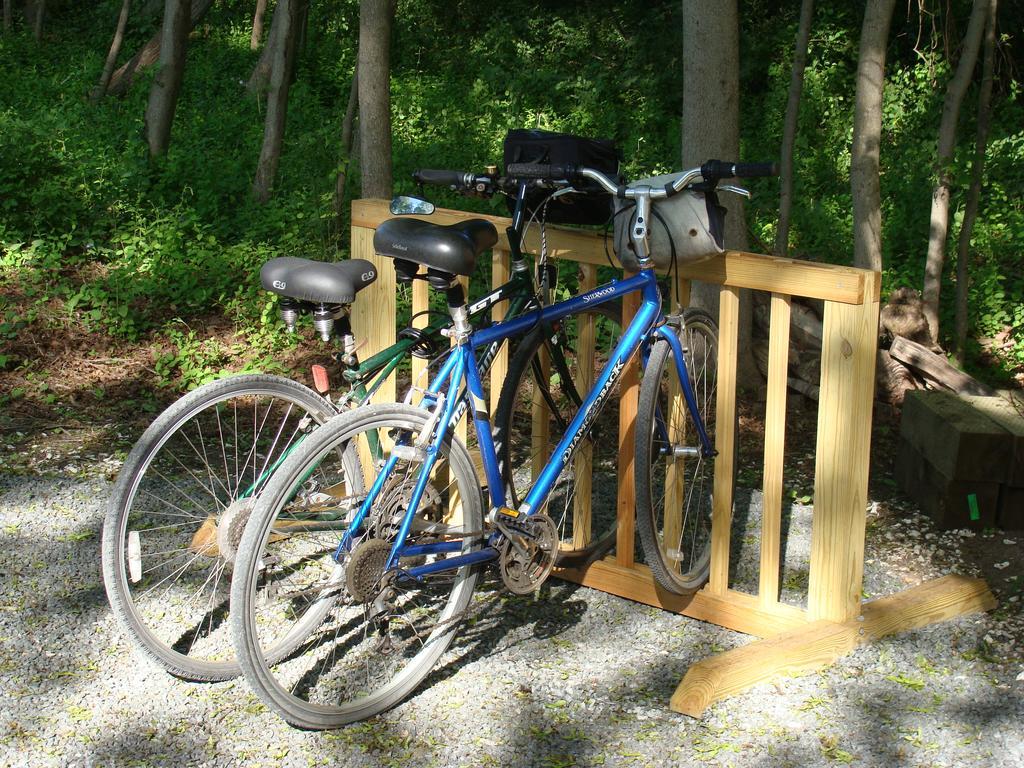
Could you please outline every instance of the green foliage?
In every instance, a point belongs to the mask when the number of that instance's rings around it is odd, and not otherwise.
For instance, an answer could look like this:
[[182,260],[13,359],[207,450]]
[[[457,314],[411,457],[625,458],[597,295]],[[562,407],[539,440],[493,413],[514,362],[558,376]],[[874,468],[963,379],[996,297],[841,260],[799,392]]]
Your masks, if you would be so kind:
[[[162,345],[161,379],[190,386],[218,373],[233,353],[181,328],[176,318],[228,317],[248,359],[263,359],[287,345],[257,276],[261,263],[283,253],[331,260],[344,254],[347,222],[334,217],[331,202],[358,35],[358,2],[329,0],[312,5],[307,39],[291,92],[286,140],[272,202],[253,204],[249,190],[261,144],[266,103],[243,89],[258,55],[249,50],[250,1],[219,0],[191,37],[187,72],[168,154],[154,165],[145,156],[143,117],[151,72],[142,75],[124,99],[108,98],[93,106],[85,97],[97,80],[120,3],[108,0],[95,4],[63,4],[52,14],[42,46],[22,27],[0,38],[0,63],[5,79],[0,95],[0,276],[13,294],[0,299],[0,340],[11,340],[29,323],[75,323],[122,340],[154,339]],[[615,138],[623,151],[625,172],[632,177],[676,169],[680,152],[681,24],[678,3],[479,3],[462,0],[400,1],[391,51],[395,191],[413,191],[409,173],[416,167],[475,169],[500,162],[502,138],[511,127],[533,126]],[[849,157],[861,11],[854,4],[817,4],[804,87],[797,147],[792,247],[802,257],[848,264],[853,249]],[[917,45],[914,11],[894,18],[883,119],[884,290],[921,285],[937,127],[950,66],[944,46]],[[1024,241],[1024,105],[1011,67],[997,87],[984,194],[971,248],[970,320],[976,335],[1001,338],[1002,363],[1009,370],[1024,368],[1024,268],[1019,244]],[[797,5],[747,0],[741,5],[741,153],[746,160],[778,157],[798,12]],[[953,171],[956,185],[947,274],[954,274],[959,212],[973,159],[974,93],[964,104]],[[755,248],[773,241],[777,206],[776,187],[761,181],[747,213]],[[160,19],[132,16],[121,60],[153,34]],[[436,203],[493,213],[504,212],[504,202],[458,199],[430,190]],[[951,330],[954,286],[950,277],[943,288],[942,323]],[[952,3],[952,29],[965,20],[969,4]],[[359,190],[358,162],[350,167],[349,191]],[[485,263],[473,291],[487,279]],[[1013,40],[1002,55],[1014,61]]]

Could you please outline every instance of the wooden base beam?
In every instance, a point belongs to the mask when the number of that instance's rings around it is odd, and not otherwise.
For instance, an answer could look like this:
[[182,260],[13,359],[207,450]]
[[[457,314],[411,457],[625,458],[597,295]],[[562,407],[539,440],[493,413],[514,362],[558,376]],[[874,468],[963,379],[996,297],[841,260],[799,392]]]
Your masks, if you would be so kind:
[[674,711],[697,717],[712,703],[784,674],[802,674],[829,665],[858,646],[884,636],[914,629],[974,612],[990,610],[996,606],[996,601],[984,580],[951,575],[864,604],[862,616],[841,623],[820,620],[703,660],[691,666],[671,699],[670,706]]
[[554,576],[625,598],[760,637],[766,637],[807,625],[806,612],[796,607],[780,604],[767,608],[760,603],[757,597],[730,590],[721,595],[713,595],[705,588],[691,595],[682,596],[665,591],[657,584],[648,567],[642,564],[623,566],[612,556],[593,563],[584,569],[555,569]]

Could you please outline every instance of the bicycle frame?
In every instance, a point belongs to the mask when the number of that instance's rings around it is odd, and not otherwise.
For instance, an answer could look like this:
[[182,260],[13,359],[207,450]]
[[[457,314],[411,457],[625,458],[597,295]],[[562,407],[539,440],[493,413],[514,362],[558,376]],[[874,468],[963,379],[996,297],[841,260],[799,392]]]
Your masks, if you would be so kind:
[[[712,456],[714,452],[696,406],[681,345],[673,332],[665,324],[661,309],[661,297],[654,271],[647,268],[635,276],[611,282],[564,301],[528,312],[471,334],[455,348],[426,391],[422,406],[441,411],[430,434],[421,436],[422,445],[406,446],[392,451],[338,545],[335,556],[338,560],[351,546],[353,533],[359,530],[400,456],[415,450],[422,451],[422,463],[407,508],[389,556],[387,569],[396,568],[401,557],[463,552],[465,540],[455,540],[405,547],[405,541],[434,465],[461,402],[470,404],[493,510],[504,507],[507,501],[491,434],[489,415],[483,407],[483,392],[473,349],[492,345],[526,332],[539,323],[549,324],[589,307],[610,302],[637,291],[642,293],[641,305],[556,448],[517,511],[521,514],[533,514],[542,508],[560,473],[574,455],[615,386],[628,361],[638,349],[659,334],[672,344],[679,378],[687,404],[697,423],[702,452]],[[402,571],[405,576],[418,579],[428,574],[497,559],[497,532],[492,534],[485,548]]]
[[[357,407],[367,402],[405,357],[414,342],[407,339],[403,339],[360,364],[345,371],[345,377],[354,383],[353,389],[335,404],[339,412],[347,407]],[[526,271],[515,272],[508,282],[470,306],[471,318],[475,319],[485,317],[492,308],[503,301],[510,301],[506,317],[514,317],[520,314],[523,308],[535,303],[532,284]],[[304,441],[300,436],[271,466],[265,468],[238,498],[251,497],[273,473]],[[505,338],[492,341],[479,363],[481,373],[485,373],[493,362]],[[427,333],[439,333],[447,324],[438,322],[424,328]],[[466,407],[465,401],[456,413],[455,423],[461,418]],[[379,456],[379,446],[370,445],[371,451]],[[376,375],[376,380],[368,387],[363,383]]]

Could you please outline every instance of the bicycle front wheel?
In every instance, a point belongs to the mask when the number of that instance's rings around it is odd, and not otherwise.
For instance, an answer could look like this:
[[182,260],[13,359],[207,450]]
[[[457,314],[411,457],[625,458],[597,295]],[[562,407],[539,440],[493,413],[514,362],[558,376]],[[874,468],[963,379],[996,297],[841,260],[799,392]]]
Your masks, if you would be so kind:
[[[397,704],[422,681],[449,646],[469,604],[478,574],[472,566],[445,569],[443,561],[481,547],[483,500],[470,457],[461,442],[451,438],[443,444],[404,543],[424,546],[389,570],[386,565],[421,468],[415,443],[430,414],[411,405],[370,405],[339,416],[320,428],[279,468],[258,503],[242,537],[231,595],[233,632],[244,676],[262,700],[295,726],[313,729],[331,728],[370,717]],[[359,455],[366,488],[373,488],[380,472],[387,472],[368,515],[351,535],[351,545],[337,554],[346,528],[307,523],[311,520],[349,517],[365,498],[365,493],[349,494],[337,491],[351,486],[347,470],[336,458],[352,449]],[[408,569],[436,565],[437,571],[409,577]],[[396,443],[409,449],[398,455]]]
[[226,622],[231,561],[247,516],[274,468],[308,433],[335,413],[330,403],[310,389],[294,381],[272,375],[245,375],[212,382],[184,396],[158,417],[137,442],[121,470],[108,505],[102,533],[102,570],[109,603],[121,626],[143,652],[177,677],[200,681],[226,680],[240,674]]
[[[510,506],[515,507],[523,501],[596,379],[621,333],[621,307],[617,304],[600,306],[562,320],[557,331],[537,329],[521,341],[509,365],[509,371],[501,390],[494,423],[495,445]],[[617,522],[616,498],[617,488],[618,409],[614,396],[606,404],[587,437],[578,446],[574,460],[563,469],[550,492],[545,510],[555,524],[560,541],[556,564],[571,567],[601,556],[614,545]]]
[[[636,480],[637,528],[646,562],[659,584],[672,593],[687,594],[698,589],[707,581],[710,563],[710,536],[713,494],[714,458],[703,451],[692,413],[685,402],[672,347],[666,339],[659,339],[653,346],[641,381],[636,432]],[[679,337],[685,357],[686,370],[700,417],[713,446],[717,387],[718,336],[716,324],[707,313],[693,309],[685,311]]]

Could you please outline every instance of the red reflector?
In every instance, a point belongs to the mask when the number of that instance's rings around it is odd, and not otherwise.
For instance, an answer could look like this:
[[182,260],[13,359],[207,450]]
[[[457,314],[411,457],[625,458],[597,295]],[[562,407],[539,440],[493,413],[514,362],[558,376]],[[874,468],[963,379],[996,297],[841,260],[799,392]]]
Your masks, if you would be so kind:
[[329,377],[326,368],[321,365],[312,365],[312,370],[314,385],[317,391],[322,394],[326,394],[330,390]]

